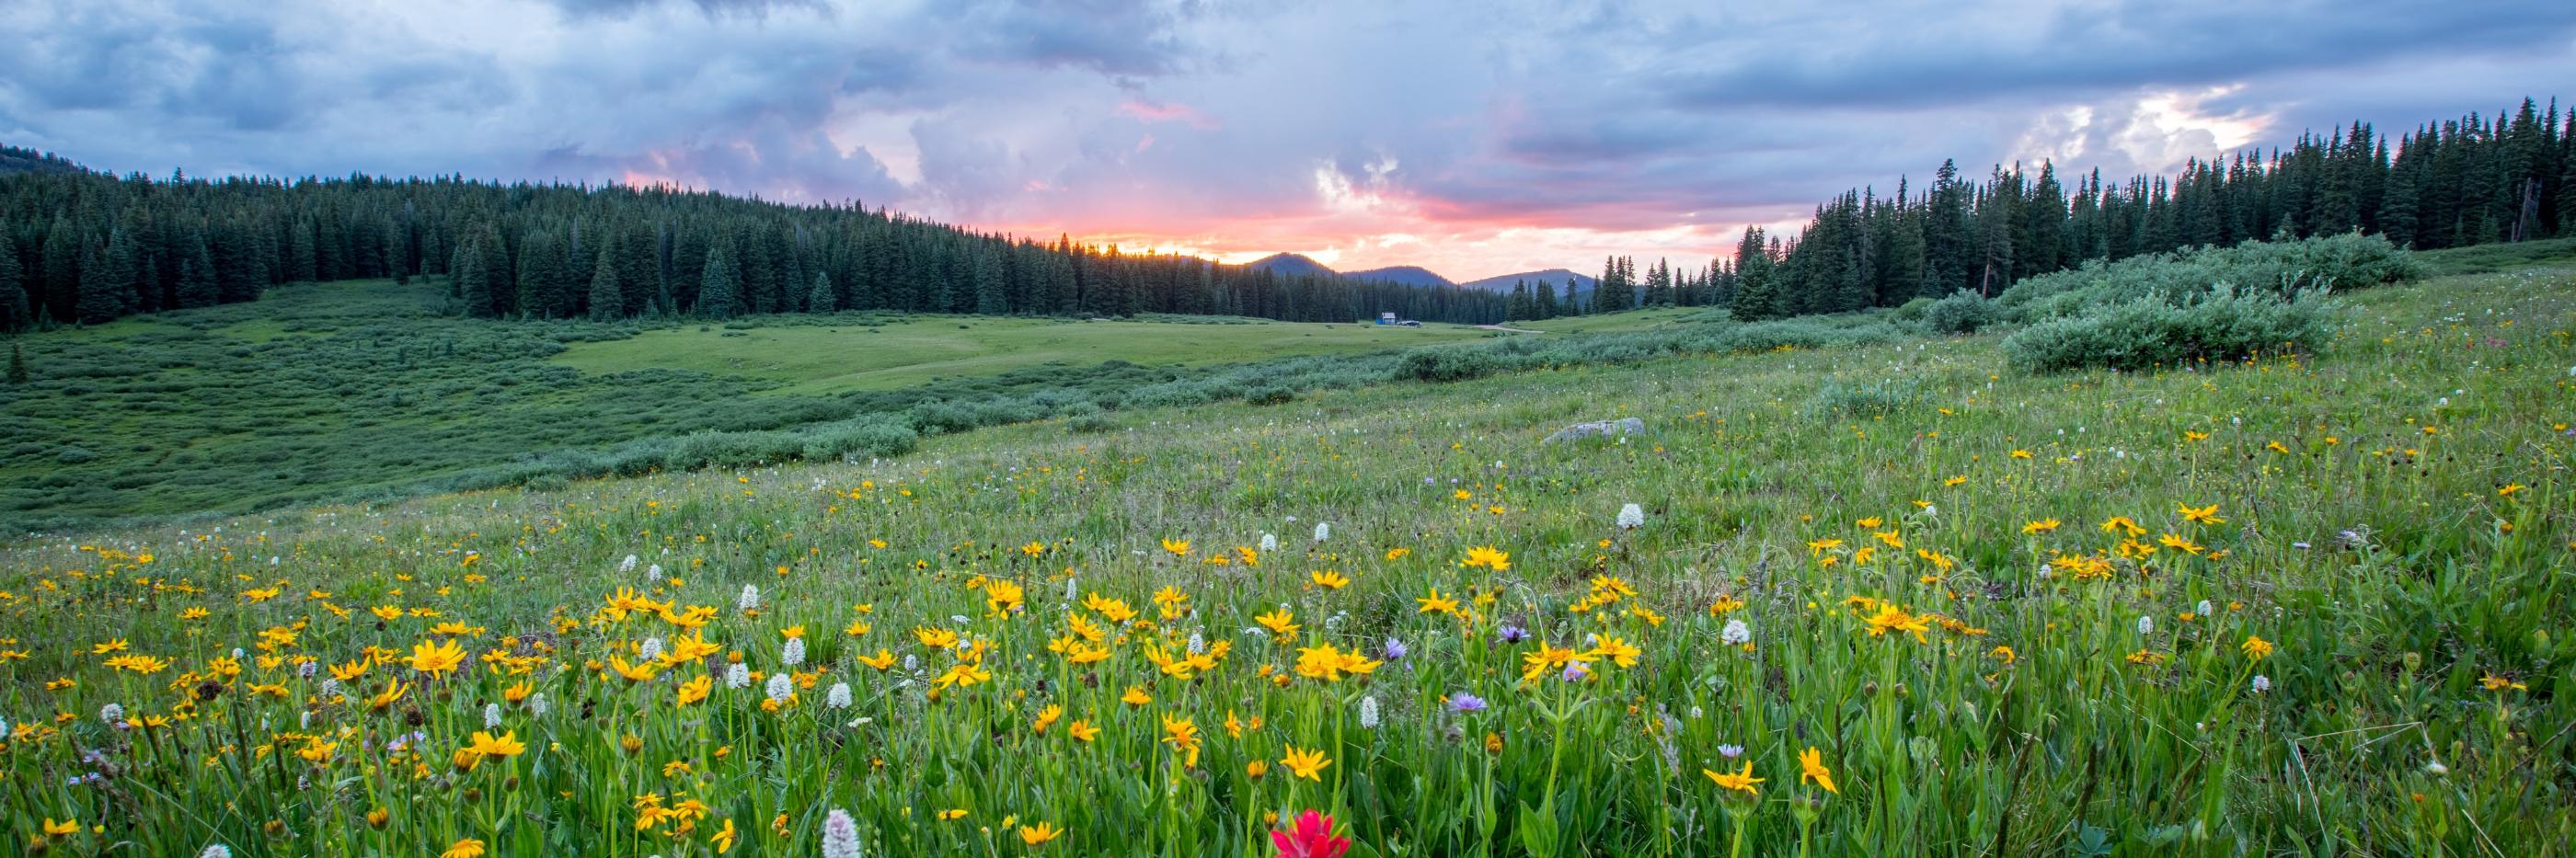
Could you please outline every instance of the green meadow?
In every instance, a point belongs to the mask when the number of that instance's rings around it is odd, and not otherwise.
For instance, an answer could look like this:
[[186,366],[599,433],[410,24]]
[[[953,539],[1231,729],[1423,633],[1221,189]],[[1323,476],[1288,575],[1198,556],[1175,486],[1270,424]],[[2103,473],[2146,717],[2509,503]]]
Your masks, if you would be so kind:
[[1202,374],[1210,367],[1499,336],[1459,325],[1410,328],[1193,317],[1116,322],[874,314],[768,316],[708,326],[694,321],[492,321],[451,316],[443,282],[376,280],[281,286],[258,302],[164,313],[16,337],[31,371],[31,384],[0,386],[0,523],[16,529],[87,525],[135,516],[235,512],[311,502],[413,495],[532,456],[703,433],[777,430],[905,409],[942,398],[1067,389],[1100,396]]
[[[757,464],[337,505],[26,541],[0,554],[4,822],[21,842],[75,854],[229,847],[235,855],[606,854],[810,855],[823,843],[878,853],[1269,855],[1269,833],[1309,809],[1335,816],[1352,855],[2567,855],[2576,838],[2576,636],[2568,473],[2576,458],[2576,269],[2541,264],[2338,296],[2318,349],[2133,371],[2015,372],[2001,333],[1896,337],[1862,319],[1841,345],[1707,349],[1592,362],[1551,357],[1446,383],[1382,381],[1109,410],[926,436],[905,456]],[[1549,444],[1561,425],[1639,417],[1643,435]],[[369,336],[313,321],[274,331],[272,343]]]
[[903,388],[949,378],[985,376],[1042,366],[1087,366],[1114,360],[1161,367],[1254,362],[1278,357],[1395,349],[1492,335],[1470,326],[1430,324],[1417,328],[1356,323],[1296,323],[1226,317],[1164,317],[1159,322],[938,316],[885,321],[777,319],[796,323],[748,327],[695,325],[649,330],[624,339],[574,344],[551,362],[595,375],[651,368],[691,371],[776,382],[770,392],[794,395]]

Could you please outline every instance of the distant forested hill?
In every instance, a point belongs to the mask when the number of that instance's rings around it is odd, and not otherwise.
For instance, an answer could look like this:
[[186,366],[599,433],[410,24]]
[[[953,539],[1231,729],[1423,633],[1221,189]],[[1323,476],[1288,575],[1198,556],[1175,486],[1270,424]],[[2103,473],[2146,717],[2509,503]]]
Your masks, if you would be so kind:
[[612,319],[652,314],[723,318],[741,314],[867,310],[1022,315],[1222,314],[1296,321],[1350,321],[1389,312],[1437,322],[1499,322],[1506,302],[1498,295],[1222,265],[1189,256],[1151,255],[972,231],[857,205],[786,205],[718,194],[622,186],[500,184],[453,177],[284,179],[253,177],[149,179],[49,167],[0,176],[0,329],[105,321],[133,313],[251,300],[275,283],[437,275],[452,285],[454,311],[473,316]]
[[83,168],[71,161],[56,156],[51,153],[11,146],[0,146],[0,176],[24,173],[70,173],[81,172]]

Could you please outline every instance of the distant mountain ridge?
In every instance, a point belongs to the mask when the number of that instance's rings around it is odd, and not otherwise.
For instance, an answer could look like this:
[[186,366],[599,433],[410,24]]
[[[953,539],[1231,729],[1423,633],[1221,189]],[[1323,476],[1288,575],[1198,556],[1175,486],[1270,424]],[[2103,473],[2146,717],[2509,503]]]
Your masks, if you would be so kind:
[[1420,266],[1402,265],[1343,273],[1339,276],[1352,279],[1389,281],[1408,285],[1449,287],[1458,285],[1448,279]]
[[1561,295],[1564,283],[1569,280],[1576,281],[1578,293],[1589,293],[1597,283],[1596,278],[1579,274],[1563,268],[1553,268],[1544,270],[1503,275],[1457,284],[1464,288],[1504,293],[1510,293],[1516,283],[1526,281],[1534,283],[1543,281]]
[[1245,269],[1269,272],[1285,276],[1311,275],[1326,276],[1337,276],[1338,272],[1302,254],[1282,252],[1244,264]]
[[1565,268],[1556,268],[1497,276],[1462,283],[1453,281],[1423,267],[1410,265],[1391,266],[1352,272],[1339,272],[1303,254],[1282,252],[1247,263],[1244,268],[1276,273],[1284,276],[1303,275],[1338,276],[1346,279],[1385,281],[1411,286],[1434,287],[1453,287],[1508,294],[1517,282],[1545,283],[1561,296],[1565,282],[1571,280],[1577,283],[1577,294],[1590,293],[1596,284],[1596,278],[1579,274]]

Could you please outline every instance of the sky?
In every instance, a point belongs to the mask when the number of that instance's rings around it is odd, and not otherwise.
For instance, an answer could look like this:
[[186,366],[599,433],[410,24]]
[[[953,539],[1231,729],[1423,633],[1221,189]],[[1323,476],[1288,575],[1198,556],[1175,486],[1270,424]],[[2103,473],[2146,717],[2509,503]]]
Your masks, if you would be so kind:
[[2244,2],[1577,2],[1350,0],[441,0],[0,0],[0,143],[51,150],[99,169],[206,175],[461,175],[502,180],[663,183],[794,202],[862,202],[975,229],[1242,260],[1296,251],[1345,271],[1413,263],[1459,281],[1558,266],[1591,273],[1612,253],[1700,266],[1752,225],[1794,230],[1820,201],[1847,188],[1924,181],[1948,157],[1973,176],[2015,162],[2124,176],[2365,119],[2390,132],[2470,112],[2494,113],[2576,78],[2576,3],[2383,0]]

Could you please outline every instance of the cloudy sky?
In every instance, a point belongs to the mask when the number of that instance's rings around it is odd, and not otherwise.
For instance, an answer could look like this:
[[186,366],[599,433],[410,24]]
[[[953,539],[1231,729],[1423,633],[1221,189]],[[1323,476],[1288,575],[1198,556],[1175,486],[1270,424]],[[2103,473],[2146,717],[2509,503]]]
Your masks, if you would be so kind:
[[1417,263],[1459,280],[1561,265],[1591,271],[1611,252],[1700,264],[1748,224],[1798,224],[1817,200],[1848,187],[1925,177],[1947,156],[1973,173],[2018,159],[2123,175],[2364,118],[2390,130],[2474,110],[2492,113],[2576,79],[2576,4],[2526,0],[2206,2],[1520,2],[1516,0],[892,0],[444,0],[434,3],[345,0],[0,0],[0,143],[55,150],[99,169],[309,175],[454,173],[500,179],[661,182],[795,201],[859,201],[982,228],[1190,252],[1233,261],[1297,250],[1344,270]]

